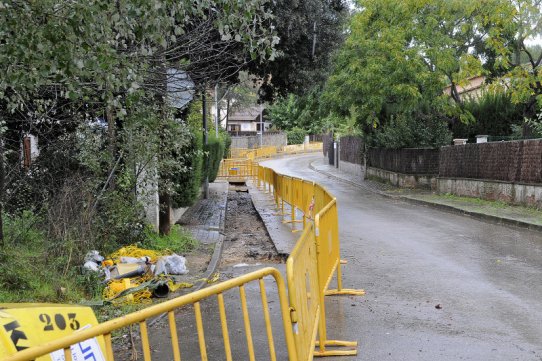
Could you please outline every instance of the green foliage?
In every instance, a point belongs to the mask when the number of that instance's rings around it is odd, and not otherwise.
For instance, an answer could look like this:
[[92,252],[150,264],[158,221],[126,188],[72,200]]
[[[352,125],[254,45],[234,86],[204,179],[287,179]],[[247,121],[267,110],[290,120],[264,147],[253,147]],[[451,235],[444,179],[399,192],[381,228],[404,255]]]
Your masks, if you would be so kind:
[[464,106],[465,110],[472,114],[474,121],[469,123],[456,122],[451,129],[455,138],[473,138],[477,135],[508,136],[512,133],[512,125],[523,123],[523,106],[512,103],[511,94],[499,91],[486,91],[478,98],[473,98],[465,101]]
[[[94,218],[94,240],[89,246],[93,249],[97,249],[106,254],[114,251],[122,246],[132,244],[142,240],[144,227],[145,223],[143,207],[136,200],[134,196],[127,196],[126,193],[119,190],[115,191],[106,192],[97,209],[99,216]],[[89,249],[78,249],[77,255],[79,260]]]
[[450,144],[452,140],[452,136],[445,121],[432,114],[425,114],[415,113],[413,114],[399,113],[389,120],[375,135],[373,146],[395,149],[400,148],[429,147],[437,147]]
[[302,144],[304,141],[306,133],[306,131],[302,129],[295,127],[297,128],[291,128],[293,129],[287,131],[287,140],[288,144]]
[[279,56],[272,62],[264,65],[256,63],[251,64],[251,72],[264,80],[259,92],[260,98],[266,101],[272,101],[278,97],[285,97],[289,93],[300,95],[307,93],[310,89],[319,86],[324,82],[330,67],[333,53],[342,44],[345,34],[345,21],[348,16],[348,1],[344,0],[279,0],[268,2],[267,6],[274,15],[273,26],[280,40],[276,47]]
[[531,138],[542,138],[542,112],[540,112],[534,119],[532,118],[525,118],[524,121],[524,125],[528,127],[531,133]]
[[172,175],[175,186],[175,193],[173,196],[173,205],[175,208],[192,206],[200,194],[200,187],[203,179],[202,174],[203,166],[202,137],[200,134],[192,134],[190,144],[185,147],[180,149],[180,152],[185,152],[191,155],[187,157],[185,165],[187,168],[187,172],[180,172]]
[[320,102],[321,90],[318,88],[314,88],[302,97],[294,94],[290,94],[286,97],[278,100],[269,108],[270,116],[273,126],[279,129],[288,131],[297,128],[304,129],[307,133],[316,134],[321,133],[324,126],[321,115]]
[[145,248],[160,250],[169,250],[178,254],[184,254],[196,248],[198,244],[198,241],[194,239],[192,235],[178,225],[171,226],[171,232],[167,235],[161,235],[154,231],[152,228],[148,227],[145,230],[145,239],[141,245]]
[[269,109],[269,113],[273,126],[281,130],[290,130],[298,125],[298,119],[300,115],[301,111],[298,101],[299,98],[293,94],[289,94],[287,97],[277,100]]
[[56,258],[54,250],[56,245],[49,240],[44,232],[40,229],[43,219],[26,210],[18,216],[4,217],[5,237],[5,245],[0,250],[0,263],[2,267],[0,274],[0,303],[5,302],[72,302],[77,301],[84,296],[84,289],[77,278],[80,269],[66,268],[67,257]]
[[4,78],[0,85],[0,99],[7,99],[10,109],[16,109],[42,87],[54,85],[59,89],[61,98],[73,100],[79,99],[104,101],[118,111],[118,117],[126,114],[120,100],[112,94],[129,94],[146,87],[150,69],[161,63],[166,51],[175,52],[175,59],[182,59],[176,66],[196,66],[182,46],[201,34],[191,33],[192,28],[202,30],[194,24],[207,24],[205,31],[213,34],[215,44],[235,44],[243,56],[262,60],[276,57],[274,46],[279,41],[270,25],[272,16],[263,6],[267,1],[235,2],[224,0],[173,1],[165,0],[114,2],[104,0],[72,1],[68,4],[58,0],[21,3],[1,2],[0,23],[0,42],[3,48],[0,58],[0,68]]
[[[468,78],[483,73],[482,61],[490,50],[499,54],[504,48],[500,35],[510,33],[510,20],[513,12],[509,5],[498,0],[485,2],[454,0],[361,0],[357,2],[362,10],[352,17],[349,35],[335,59],[335,68],[327,82],[320,100],[324,122],[339,128],[337,120],[358,125],[367,138],[374,138],[375,133],[384,132],[379,138],[379,142],[389,139],[394,145],[412,143],[404,139],[392,141],[402,134],[391,129],[391,123],[404,128],[404,131],[418,129],[422,131],[433,128],[433,121],[418,116],[419,109],[429,107],[435,115],[436,129],[442,130],[444,126],[439,122],[459,120],[466,122],[472,120],[472,115],[463,109],[458,98],[452,103],[449,96],[443,94],[444,87],[451,83],[454,89],[458,86],[465,85]],[[434,141],[424,136],[418,141],[425,143]],[[445,139],[435,134],[435,139]],[[476,46],[477,52],[469,51]]]
[[221,161],[224,157],[225,147],[225,141],[220,135],[218,139],[214,134],[208,137],[208,144],[204,146],[204,150],[207,156],[207,164],[208,168],[203,170],[203,177],[209,176],[209,182],[214,182],[218,174],[219,166]]
[[228,156],[230,153],[231,146],[232,142],[232,139],[230,135],[225,131],[221,131],[220,135],[224,142],[224,153],[223,158],[228,158]]

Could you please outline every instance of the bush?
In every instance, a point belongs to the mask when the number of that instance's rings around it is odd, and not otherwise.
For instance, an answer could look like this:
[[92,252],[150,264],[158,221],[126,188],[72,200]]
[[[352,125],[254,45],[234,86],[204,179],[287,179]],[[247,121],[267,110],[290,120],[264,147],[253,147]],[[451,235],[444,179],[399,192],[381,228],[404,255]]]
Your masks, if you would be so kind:
[[224,156],[225,148],[225,142],[221,137],[217,138],[213,135],[208,138],[208,144],[203,148],[207,154],[208,163],[206,168],[203,172],[203,180],[208,174],[209,182],[214,182],[218,174],[220,163]]
[[39,229],[43,226],[42,218],[29,211],[25,211],[17,216],[5,216],[3,220],[5,233],[4,245],[0,247],[0,263],[2,267],[0,274],[0,303],[7,302],[56,302],[79,301],[85,294],[85,287],[78,283],[79,267],[70,266],[70,260],[67,256],[58,257],[54,255],[57,242],[49,240],[45,233]]
[[226,132],[225,131],[221,133],[220,134],[224,142],[224,154],[223,158],[228,158],[229,154],[230,154],[230,150],[232,142],[231,136]]
[[428,114],[421,114],[411,115],[403,113],[399,113],[392,117],[376,134],[373,140],[373,146],[391,149],[421,147],[437,147],[450,144],[452,137],[446,122],[436,115]]
[[304,143],[306,132],[305,130],[298,128],[294,128],[288,131],[287,132],[287,140],[288,144],[300,144]]
[[172,198],[173,206],[177,208],[191,206],[197,199],[200,193],[200,189],[203,178],[203,166],[204,156],[202,152],[203,144],[201,135],[192,133],[190,145],[180,150],[180,154],[188,154],[185,160],[187,169],[183,172],[179,172],[174,177],[175,189],[175,193]]
[[455,138],[473,138],[477,135],[507,136],[512,135],[514,129],[512,125],[519,125],[523,123],[523,116],[522,105],[512,103],[510,95],[503,92],[485,92],[480,98],[466,100],[463,107],[473,116],[475,122],[466,124],[458,121],[454,124],[452,130]]

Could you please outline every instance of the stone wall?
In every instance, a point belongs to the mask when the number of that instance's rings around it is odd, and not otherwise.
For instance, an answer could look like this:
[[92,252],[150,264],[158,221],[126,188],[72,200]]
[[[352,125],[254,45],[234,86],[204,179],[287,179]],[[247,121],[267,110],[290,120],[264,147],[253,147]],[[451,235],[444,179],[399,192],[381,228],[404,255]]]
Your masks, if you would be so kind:
[[[260,147],[260,135],[252,135],[248,136],[231,136],[232,141],[231,148],[246,148],[251,149]],[[287,138],[286,133],[280,132],[273,132],[265,133],[264,131],[263,138],[263,146],[275,146],[280,148],[287,145]]]
[[348,162],[341,160],[339,162],[339,170],[356,176],[360,178],[358,179],[363,179],[364,177],[364,172],[363,167],[361,164],[357,164]]
[[397,187],[406,188],[412,188],[429,189],[433,190],[437,189],[437,179],[436,175],[410,174],[405,174],[367,166],[366,177],[370,179],[376,177],[379,181],[383,181],[391,184]]
[[440,194],[452,194],[460,196],[474,197],[489,200],[495,200],[502,201],[513,204],[542,208],[542,185],[538,184],[513,183],[507,182],[475,179],[457,178],[437,178],[437,189]]

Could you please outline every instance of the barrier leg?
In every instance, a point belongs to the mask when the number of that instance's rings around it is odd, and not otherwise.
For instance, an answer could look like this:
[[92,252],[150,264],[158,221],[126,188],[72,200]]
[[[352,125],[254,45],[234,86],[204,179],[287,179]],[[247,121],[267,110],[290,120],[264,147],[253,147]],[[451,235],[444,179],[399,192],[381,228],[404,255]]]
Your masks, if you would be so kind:
[[344,289],[342,286],[342,276],[341,265],[343,262],[343,260],[340,260],[338,265],[337,266],[336,270],[337,274],[337,289],[331,290],[326,290],[324,295],[358,295],[360,296],[365,295],[365,291],[362,289],[357,290],[355,289]]
[[[317,348],[314,352],[314,356],[318,357],[333,356],[353,356],[357,355],[357,349],[358,343],[354,341],[327,340],[326,318],[325,309],[325,298],[323,294],[319,294],[320,302],[320,313],[318,329],[319,331],[319,340],[316,341],[316,346]],[[350,349],[336,349],[341,347],[345,347]],[[325,348],[327,347],[334,347],[330,350]]]

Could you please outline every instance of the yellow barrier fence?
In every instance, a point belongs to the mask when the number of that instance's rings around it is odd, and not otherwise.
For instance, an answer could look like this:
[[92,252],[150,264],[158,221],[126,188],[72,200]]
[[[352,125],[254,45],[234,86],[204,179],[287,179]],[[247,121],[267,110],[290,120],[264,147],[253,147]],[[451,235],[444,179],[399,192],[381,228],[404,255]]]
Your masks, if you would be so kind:
[[105,341],[106,349],[105,361],[114,361],[114,355],[111,340],[111,335],[113,331],[132,325],[139,325],[143,355],[144,361],[151,361],[151,348],[148,333],[147,320],[167,312],[173,358],[174,361],[181,361],[181,351],[179,345],[179,338],[175,316],[175,310],[185,305],[193,305],[201,360],[208,360],[207,348],[203,325],[203,318],[200,302],[211,297],[216,296],[223,339],[224,355],[220,357],[229,361],[233,360],[231,352],[242,345],[232,345],[229,334],[225,303],[224,292],[235,288],[239,289],[240,304],[238,308],[242,310],[247,352],[250,360],[255,360],[255,352],[247,303],[245,285],[254,281],[259,281],[262,309],[262,316],[264,321],[270,360],[277,360],[266,289],[263,278],[267,276],[272,276],[276,283],[285,340],[285,345],[290,361],[296,361],[299,350],[296,346],[292,328],[289,304],[283,279],[279,271],[273,268],[268,267],[244,275],[174,299],[147,308],[106,322],[41,345],[23,350],[2,360],[7,361],[24,361],[33,360],[39,357],[48,355],[56,350],[64,350],[65,361],[72,361],[71,346],[96,337],[103,336]]
[[246,159],[222,159],[217,176],[218,179],[226,179],[231,182],[244,182],[252,178],[256,179],[258,176],[258,164],[250,160]]
[[319,295],[319,289],[317,273],[316,245],[314,237],[314,231],[311,223],[304,230],[294,249],[288,258],[286,263],[289,296],[291,312],[291,319],[293,326],[298,360],[312,360],[315,347],[316,333],[318,329],[320,313],[321,301]]
[[247,154],[252,151],[252,149],[244,148],[231,148],[230,151],[229,158],[231,159],[242,158],[246,158]]
[[[357,354],[357,349],[340,350],[336,349],[328,350],[327,346],[356,348],[357,343],[348,341],[328,340],[326,322],[324,295],[362,295],[366,293],[362,290],[346,289],[342,288],[342,280],[340,252],[340,247],[338,225],[338,216],[336,200],[325,188],[319,185],[299,178],[282,175],[275,172],[269,168],[258,166],[265,169],[257,174],[265,174],[264,178],[258,181],[265,187],[267,182],[273,182],[275,192],[274,197],[276,204],[282,211],[282,216],[289,215],[292,219],[282,221],[287,224],[297,222],[296,215],[296,209],[303,213],[304,233],[297,243],[306,238],[305,231],[309,227],[314,233],[314,239],[316,250],[318,287],[318,296],[320,300],[319,333],[318,350],[314,352],[314,356],[326,356],[353,355]],[[335,274],[337,281],[337,289],[329,290],[329,286]],[[284,203],[288,204],[291,210],[289,214],[284,213]],[[270,171],[274,173],[274,177],[268,177]],[[314,220],[314,228],[312,223],[306,220]]]

